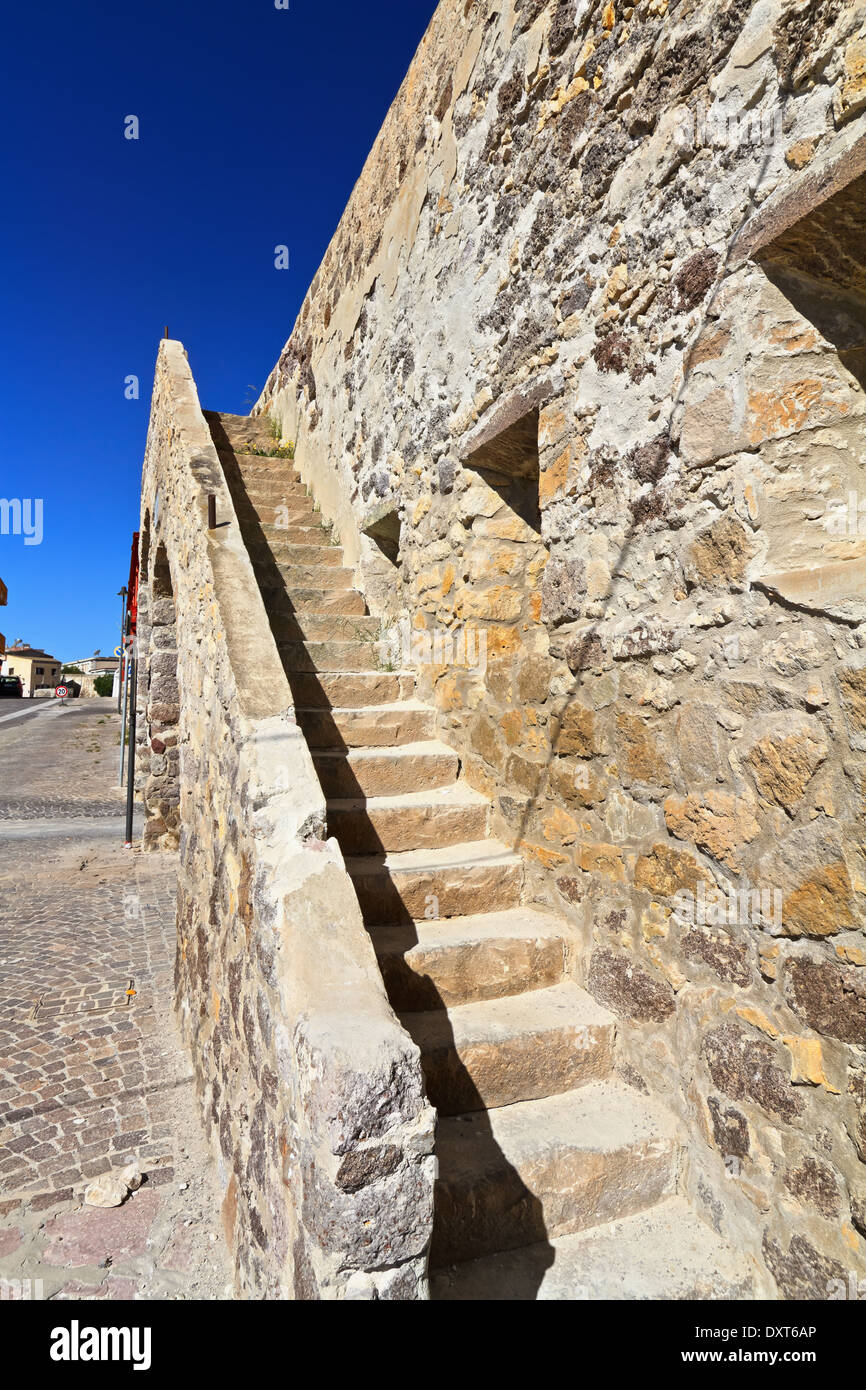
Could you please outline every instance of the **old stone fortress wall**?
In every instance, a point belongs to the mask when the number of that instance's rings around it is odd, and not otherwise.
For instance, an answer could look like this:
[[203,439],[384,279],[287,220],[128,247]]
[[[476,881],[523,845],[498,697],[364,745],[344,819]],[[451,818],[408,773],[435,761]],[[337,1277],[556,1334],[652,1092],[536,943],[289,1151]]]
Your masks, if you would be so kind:
[[[674,1115],[683,1146],[676,1184],[702,1222],[754,1262],[757,1289],[778,1298],[825,1297],[828,1281],[866,1278],[866,804],[866,7],[851,0],[441,1],[254,413],[297,444],[292,465],[336,536],[395,669],[411,668],[468,785],[492,803],[490,834],[524,860],[524,900],[569,924],[568,974],[616,1019],[617,1077]],[[236,713],[235,673],[256,656],[251,596],[231,653],[233,592],[196,560],[205,491],[231,506],[209,438],[191,450],[211,471],[182,504],[165,459],[190,471],[170,424],[159,424],[187,367],[165,346],[145,474],[150,560],[162,543],[175,587],[177,669],[168,673],[183,754],[172,775],[163,750],[151,791],[152,844],[176,836],[185,784],[205,790],[209,812],[184,839],[180,987],[212,1122],[220,1132],[235,1233],[271,1212],[268,1242],[235,1235],[250,1288],[264,1288],[274,1262],[304,1289],[341,1297],[361,1267],[383,1296],[424,1296],[424,1234],[432,1188],[426,1104],[414,1049],[380,995],[350,891],[343,898],[369,1000],[361,1010],[400,1062],[393,1121],[358,1133],[362,1153],[386,1140],[398,1155],[376,1200],[376,1221],[414,1210],[417,1236],[390,1262],[345,1261],[357,1221],[372,1220],[338,1181],[333,1095],[364,1108],[362,1067],[344,1092],[301,987],[309,941],[297,924],[292,982],[277,983],[263,938],[287,900],[269,879],[268,857],[285,872],[281,797],[292,802],[294,915],[324,935],[340,932],[307,885],[319,878],[324,810],[304,740],[291,739],[303,778],[257,802],[240,770],[254,723],[293,703],[282,687],[254,713]],[[211,565],[248,564],[241,542],[210,535]],[[277,1179],[255,1136],[269,1134],[297,1165]],[[294,1034],[296,1016],[316,1034],[324,1055]],[[234,1056],[229,1073],[212,1056],[219,1034]],[[208,711],[184,715],[193,688]],[[215,899],[226,855],[230,885]],[[418,1284],[393,1283],[411,1265]],[[342,859],[329,866],[344,893]]]

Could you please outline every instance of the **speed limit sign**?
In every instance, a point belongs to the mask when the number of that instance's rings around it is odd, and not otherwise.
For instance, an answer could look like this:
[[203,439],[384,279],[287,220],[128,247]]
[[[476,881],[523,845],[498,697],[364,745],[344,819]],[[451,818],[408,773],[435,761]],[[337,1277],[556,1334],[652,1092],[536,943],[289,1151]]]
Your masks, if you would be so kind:
[[55,696],[60,699],[66,698],[68,694],[68,688],[62,684],[55,688]]

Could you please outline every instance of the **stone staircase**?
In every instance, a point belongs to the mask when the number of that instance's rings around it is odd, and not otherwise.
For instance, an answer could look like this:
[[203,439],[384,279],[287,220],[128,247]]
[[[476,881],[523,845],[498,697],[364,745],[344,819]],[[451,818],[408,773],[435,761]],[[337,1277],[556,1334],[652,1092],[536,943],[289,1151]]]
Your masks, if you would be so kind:
[[569,932],[555,916],[522,905],[522,858],[489,835],[490,803],[461,780],[458,755],[435,736],[435,712],[415,699],[413,674],[379,669],[375,646],[379,630],[289,461],[248,453],[274,446],[267,420],[206,412],[326,800],[329,832],[341,845],[393,1007],[420,1048],[430,1101],[438,1109],[436,1206],[431,1256],[432,1296],[437,1299],[744,1298],[754,1296],[750,1269],[677,1196],[682,1152],[674,1120],[661,1105],[619,1082],[614,1076],[615,1020],[568,976]]

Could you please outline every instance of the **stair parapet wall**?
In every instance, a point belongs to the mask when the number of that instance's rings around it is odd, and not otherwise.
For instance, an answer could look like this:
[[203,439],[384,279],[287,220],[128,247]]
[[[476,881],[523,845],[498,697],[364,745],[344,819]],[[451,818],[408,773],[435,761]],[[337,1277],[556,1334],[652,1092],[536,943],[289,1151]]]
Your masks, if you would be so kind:
[[[305,740],[295,722],[292,698],[183,347],[164,340],[158,356],[142,486],[142,712],[150,744],[150,720],[177,728],[179,867],[176,1004],[193,1059],[204,1122],[216,1145],[224,1195],[223,1220],[242,1296],[317,1299],[426,1298],[426,1261],[432,1223],[433,1113],[425,1100],[418,1049],[399,1024],[390,1005],[337,841],[324,841],[325,802]],[[172,627],[173,669],[168,673],[152,634]],[[207,495],[216,497],[217,529],[207,530]]]

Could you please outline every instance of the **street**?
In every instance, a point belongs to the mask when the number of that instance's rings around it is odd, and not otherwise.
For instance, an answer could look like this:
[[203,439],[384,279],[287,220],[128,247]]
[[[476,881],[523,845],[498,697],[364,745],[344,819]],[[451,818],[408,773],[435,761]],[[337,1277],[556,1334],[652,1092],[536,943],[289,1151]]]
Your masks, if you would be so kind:
[[42,697],[34,700],[26,699],[11,700],[0,703],[0,727],[5,727],[13,722],[20,722],[29,717],[40,715],[57,715],[61,709],[67,707],[52,699]]
[[[62,706],[53,701],[28,702],[27,710],[0,711],[0,1297],[192,1299],[226,1297],[229,1281],[212,1170],[201,1130],[192,1073],[172,1012],[175,857],[123,849],[125,796],[116,783],[120,722],[111,699],[85,699]],[[81,1204],[87,1182],[137,1157],[146,1180],[119,1208],[95,1208]]]

